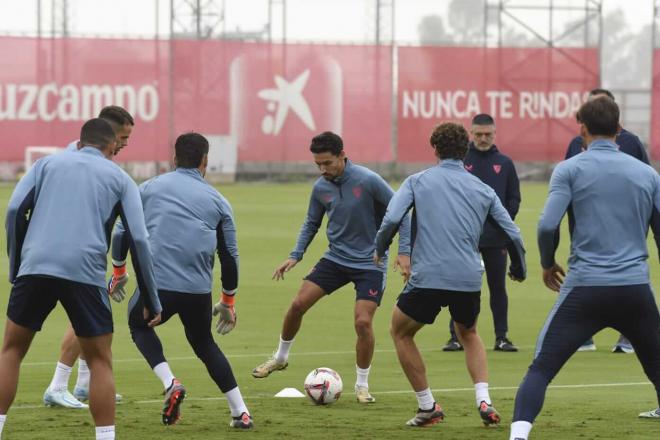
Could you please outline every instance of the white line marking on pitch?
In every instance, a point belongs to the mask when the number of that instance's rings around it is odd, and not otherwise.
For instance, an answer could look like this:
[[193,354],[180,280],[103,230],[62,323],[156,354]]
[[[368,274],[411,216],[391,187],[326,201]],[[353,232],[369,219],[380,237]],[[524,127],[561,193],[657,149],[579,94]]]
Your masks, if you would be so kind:
[[[587,388],[623,387],[632,386],[650,386],[651,382],[636,382],[634,383],[614,383],[590,384],[549,385],[548,389],[564,389]],[[467,388],[448,388],[432,389],[432,392],[444,393],[474,391],[474,386]],[[226,400],[224,396],[212,397],[195,398],[187,397],[185,401],[207,401]],[[391,390],[389,391],[378,391],[374,394],[412,394],[413,390]],[[258,394],[260,395],[247,396],[243,397],[247,400],[252,399],[260,399],[273,398],[273,395]],[[489,390],[516,390],[519,386],[504,386],[502,387],[489,387]],[[136,404],[150,404],[155,403],[162,404],[163,399],[157,400],[145,400],[135,401]]]
[[[307,352],[294,352],[293,356],[314,356],[337,355],[354,355],[356,350],[348,350],[346,351],[329,351]],[[237,358],[268,357],[272,356],[272,352],[266,353],[240,354],[229,355],[231,354],[225,354],[228,359]],[[20,366],[35,366],[52,365],[57,362],[52,361],[43,361],[23,362]],[[123,359],[113,359],[113,363],[121,363],[146,362],[144,358],[127,358]],[[194,360],[198,358],[195,356],[187,356],[185,357],[168,357],[168,361],[175,361]],[[437,352],[442,350],[441,348],[437,348],[420,348],[420,352]],[[374,353],[395,353],[395,349],[377,349]],[[518,348],[531,350],[535,348],[534,346],[518,346]]]
[[[568,389],[591,388],[626,387],[631,386],[647,386],[652,385],[648,382],[635,382],[631,383],[611,383],[589,384],[550,385],[548,389]],[[446,388],[432,389],[433,392],[444,393],[475,391],[473,387],[467,387],[465,388]],[[219,396],[215,397],[200,397],[202,398],[187,397],[185,401],[209,401],[226,400],[225,396]],[[128,405],[133,403],[138,405],[149,404],[162,404],[163,399],[155,400],[143,400],[132,402],[120,403],[118,406]],[[412,390],[391,390],[389,391],[379,391],[375,394],[412,394]],[[11,407],[14,410],[44,408],[44,405],[16,405]],[[245,400],[258,399],[262,399],[275,398],[270,394],[257,394],[259,395],[244,396]],[[490,387],[489,390],[516,390],[519,386],[503,386],[501,387]]]

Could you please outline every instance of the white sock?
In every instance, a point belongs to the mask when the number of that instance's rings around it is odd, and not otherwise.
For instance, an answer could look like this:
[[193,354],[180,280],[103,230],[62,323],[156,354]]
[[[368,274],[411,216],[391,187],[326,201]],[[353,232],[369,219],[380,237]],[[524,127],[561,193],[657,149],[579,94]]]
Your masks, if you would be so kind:
[[224,394],[226,398],[227,398],[231,413],[232,417],[238,417],[245,412],[249,414],[249,412],[245,404],[239,389],[238,386]]
[[363,369],[356,365],[356,371],[357,375],[356,386],[358,386],[368,388],[368,378],[370,370],[370,365],[367,369]]
[[0,437],[1,439],[2,432],[6,419],[6,414],[4,415],[0,415]]
[[435,401],[430,388],[425,389],[419,392],[415,392],[418,402],[418,407],[422,410],[428,410],[433,409]]
[[79,359],[78,368],[78,372],[76,384],[77,388],[89,389],[90,373],[87,363],[84,359]]
[[72,371],[72,367],[64,364],[60,362],[57,362],[56,368],[51,382],[48,388],[52,390],[59,389],[68,389],[68,382]]
[[476,402],[478,407],[483,400],[489,405],[493,404],[489,395],[488,387],[488,383],[482,382],[475,384]]
[[96,440],[115,440],[115,426],[113,425],[111,426],[97,426],[96,429]]
[[169,388],[175,378],[167,362],[161,362],[160,364],[156,365],[153,369],[154,372],[161,381],[165,389]]
[[278,349],[275,355],[275,358],[278,363],[284,363],[288,360],[289,352],[294,339],[287,341],[283,340],[280,335],[280,340],[279,344]]
[[510,436],[510,440],[527,440],[530,432],[532,428],[532,424],[526,421],[518,421],[512,423],[511,426]]

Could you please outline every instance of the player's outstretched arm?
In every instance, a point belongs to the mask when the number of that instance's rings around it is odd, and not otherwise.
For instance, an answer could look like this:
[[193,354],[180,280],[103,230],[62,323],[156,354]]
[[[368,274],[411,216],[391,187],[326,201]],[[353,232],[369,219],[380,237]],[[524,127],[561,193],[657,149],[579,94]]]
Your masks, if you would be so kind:
[[[390,201],[378,232],[375,239],[375,247],[374,262],[379,265],[391,243],[394,235],[407,217],[408,212],[413,205],[414,197],[412,189],[412,178],[408,177],[403,183],[399,189],[393,196]],[[401,250],[400,254],[405,254],[406,250],[405,248]],[[409,242],[407,252],[410,253]],[[408,238],[410,231],[408,225]]]
[[137,187],[133,181],[126,175],[126,183],[120,202],[120,214],[122,223],[127,235],[137,282],[141,297],[152,317],[151,322],[161,313],[162,309],[156,288],[153,263],[144,216],[141,199]]
[[[395,192],[390,186],[380,175],[373,173],[373,177],[370,181],[371,185],[371,191],[375,200],[374,206],[378,215],[384,215]],[[410,216],[405,215],[398,228],[399,238],[398,254],[403,257],[410,256],[410,245],[411,241],[410,228]],[[405,258],[401,258],[401,263],[405,266]],[[400,267],[398,260],[395,263],[395,268]]]
[[289,259],[298,261],[302,260],[304,254],[307,248],[315,236],[322,223],[322,220],[325,213],[325,208],[316,196],[316,186],[312,191],[310,198],[307,215],[305,220],[298,235],[294,250],[290,254]]
[[[558,243],[558,237],[557,233],[562,219],[565,214],[567,209],[571,202],[572,197],[569,182],[570,177],[567,169],[561,164],[554,169],[551,179],[549,193],[545,206],[540,218],[537,229],[537,236],[541,260],[541,265],[544,270],[544,283],[553,290],[550,286],[554,286],[554,282],[561,284],[562,280],[555,276],[557,274],[563,274],[563,270],[560,266],[556,264],[555,255]],[[554,281],[549,286],[546,280],[546,275],[551,276]]]
[[492,191],[491,205],[487,219],[489,223],[504,233],[507,237],[506,246],[511,259],[511,263],[509,273],[510,278],[515,281],[524,281],[526,277],[526,270],[525,251],[523,242],[520,231],[511,218],[509,214],[500,201],[498,196]]
[[216,247],[221,266],[221,283],[224,292],[236,292],[238,288],[239,278],[239,256],[236,229],[232,208],[226,200],[222,199],[220,207],[221,211],[221,218],[216,228]]
[[284,273],[292,269],[299,261],[293,258],[289,258],[282,263],[282,264],[277,267],[273,274],[272,279],[276,280],[284,279]]
[[235,308],[235,300],[238,289],[239,273],[239,254],[238,250],[236,229],[232,209],[228,201],[221,197],[220,204],[221,219],[216,228],[217,251],[221,266],[221,276],[222,292],[220,300],[214,306],[212,310],[214,316],[219,315],[218,321],[216,325],[216,331],[223,335],[228,333],[235,328],[237,320],[237,316]]

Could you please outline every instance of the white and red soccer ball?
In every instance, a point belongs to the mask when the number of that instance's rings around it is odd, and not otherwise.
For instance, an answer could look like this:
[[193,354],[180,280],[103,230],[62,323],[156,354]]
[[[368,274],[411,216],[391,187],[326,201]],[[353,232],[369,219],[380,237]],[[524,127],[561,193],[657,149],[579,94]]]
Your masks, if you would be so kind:
[[304,382],[304,388],[307,395],[316,405],[326,405],[334,403],[340,398],[343,388],[342,380],[337,372],[329,368],[321,367],[310,372],[307,376]]

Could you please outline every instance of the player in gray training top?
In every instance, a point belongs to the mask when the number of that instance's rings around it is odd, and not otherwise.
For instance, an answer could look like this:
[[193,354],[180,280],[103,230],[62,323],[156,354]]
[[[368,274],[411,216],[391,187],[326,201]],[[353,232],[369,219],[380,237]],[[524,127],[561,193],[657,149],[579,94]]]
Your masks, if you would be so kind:
[[5,416],[16,394],[19,368],[34,336],[58,301],[62,303],[72,324],[91,371],[90,408],[97,430],[97,439],[114,439],[115,394],[111,355],[113,324],[105,278],[107,253],[112,226],[119,215],[128,229],[138,284],[142,292],[146,316],[151,315],[149,325],[156,325],[160,320],[161,305],[156,293],[151,254],[138,189],[132,179],[109,159],[114,153],[116,138],[113,128],[104,119],[92,119],[83,125],[80,138],[83,146],[79,152],[47,156],[36,162],[15,188],[8,206],[6,224],[9,261],[9,280],[13,285],[9,301],[4,343],[0,357],[0,416]]
[[[239,261],[235,226],[231,207],[226,199],[204,180],[208,157],[209,143],[201,134],[187,133],[178,137],[175,144],[175,171],[154,178],[142,184],[140,190],[154,262],[154,268],[159,297],[163,307],[161,324],[178,314],[184,327],[186,336],[197,357],[204,363],[210,375],[228,400],[232,417],[231,428],[250,429],[253,423],[226,357],[214,341],[211,331],[212,314],[220,314],[217,330],[222,335],[232,330],[236,322],[234,300],[238,287]],[[180,381],[176,379],[165,358],[162,345],[154,329],[146,326],[141,318],[142,298],[137,291],[129,302],[129,325],[134,342],[162,383],[166,394],[162,417],[163,423],[169,425],[176,423],[180,416],[180,407],[186,392]],[[128,250],[124,239],[126,235],[122,223],[118,223],[114,230],[112,253],[116,277],[121,277],[125,269],[125,260]],[[212,276],[215,250],[221,261],[222,293],[220,302],[212,306]]]
[[488,390],[488,371],[485,348],[476,327],[479,310],[483,268],[480,261],[479,242],[484,224],[487,220],[507,237],[506,243],[511,258],[510,277],[521,282],[526,276],[523,242],[518,228],[513,222],[493,189],[465,170],[462,160],[468,149],[468,134],[460,124],[444,123],[435,128],[429,140],[440,163],[435,166],[407,178],[391,200],[376,239],[376,262],[383,258],[392,238],[409,211],[413,210],[411,235],[413,236],[410,275],[394,309],[391,324],[391,332],[401,365],[418,398],[418,413],[406,423],[410,426],[424,426],[437,423],[444,418],[444,413],[433,397],[427,379],[423,360],[414,340],[416,333],[426,324],[432,324],[442,307],[448,307],[460,342],[464,346],[467,367],[475,386],[476,404],[484,425],[499,424],[500,416],[492,405]]
[[[646,374],[654,385],[660,405],[660,317],[649,279],[647,236],[650,225],[660,252],[660,176],[653,168],[620,151],[614,140],[618,129],[619,111],[617,104],[609,98],[597,98],[582,105],[577,114],[587,151],[557,165],[552,175],[548,197],[538,225],[538,239],[544,283],[551,290],[559,292],[559,296],[538,338],[534,359],[517,393],[510,440],[526,440],[544,401],[546,388],[565,363],[587,338],[606,327],[617,329],[631,342]],[[572,209],[573,215],[568,273],[563,281],[564,270],[555,260],[558,227],[568,209]],[[660,410],[641,413],[639,417],[660,418]],[[613,404],[619,415],[622,409]]]
[[[90,374],[85,358],[80,356],[80,346],[70,323],[61,341],[60,354],[51,382],[43,394],[42,400],[46,406],[55,406],[74,409],[80,409],[88,407],[83,402],[88,400]],[[117,142],[113,154],[113,158],[127,145],[134,126],[134,119],[124,108],[110,105],[102,108],[98,117],[109,122],[115,132]],[[77,379],[72,395],[68,390],[68,384],[75,360],[80,357],[77,372]],[[112,298],[118,302],[123,296],[123,287],[128,280],[127,276],[122,282],[116,285],[114,291],[110,292]],[[78,152],[81,143],[77,140],[72,142],[67,146],[66,151]],[[116,402],[121,401],[122,396],[116,393]]]
[[[374,315],[384,293],[387,265],[376,266],[372,260],[375,236],[393,191],[379,175],[364,167],[354,164],[346,158],[342,139],[334,133],[325,132],[312,139],[310,150],[322,175],[315,183],[311,195],[306,219],[299,234],[296,246],[287,260],[276,269],[273,278],[279,279],[299,262],[320,227],[326,211],[328,216],[327,233],[330,248],[305,278],[285,317],[277,351],[274,356],[255,368],[252,373],[255,378],[267,377],[271,372],[286,368],[290,347],[301,325],[303,316],[318,300],[351,282],[355,285],[356,297],[354,325],[357,334],[356,359],[356,396],[359,403],[373,403],[376,399],[369,394],[368,377],[374,350],[375,341],[372,324]],[[397,264],[405,275],[409,270],[409,219],[405,218],[401,227]]]

